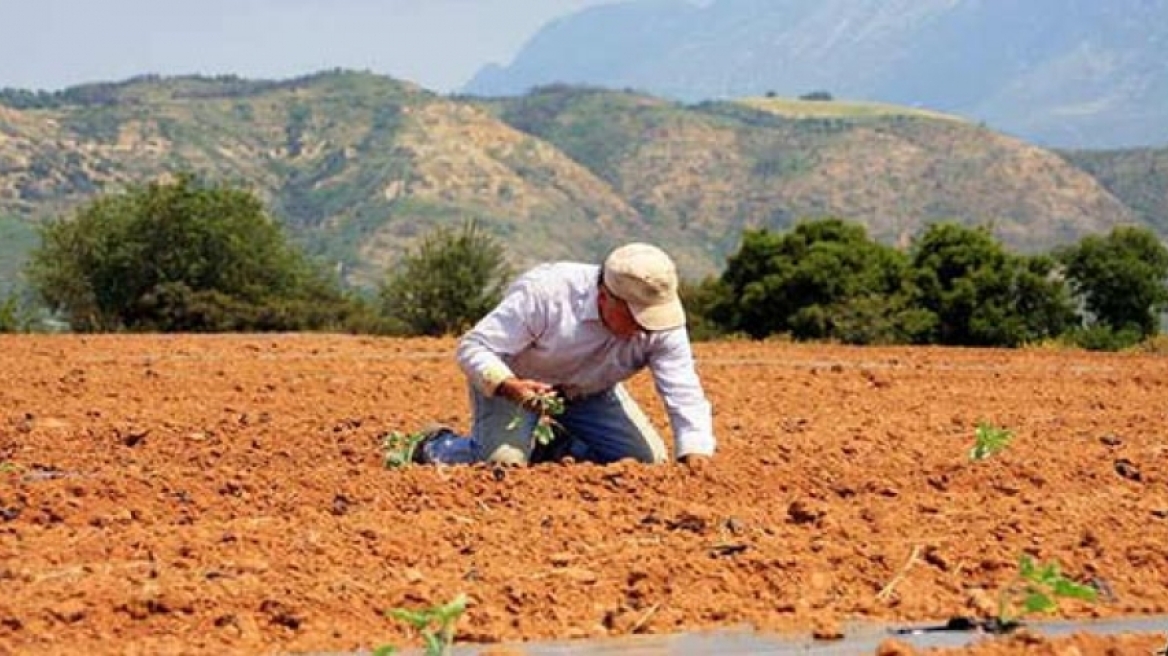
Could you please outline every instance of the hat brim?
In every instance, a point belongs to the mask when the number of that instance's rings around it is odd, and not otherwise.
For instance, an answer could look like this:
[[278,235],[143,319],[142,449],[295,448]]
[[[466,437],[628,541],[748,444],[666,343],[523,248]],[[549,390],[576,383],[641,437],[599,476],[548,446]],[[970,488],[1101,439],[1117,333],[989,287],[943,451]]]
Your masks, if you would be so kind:
[[638,306],[628,302],[630,312],[639,326],[648,331],[655,331],[668,330],[686,325],[686,315],[682,304],[679,298],[675,297],[664,303],[645,306]]

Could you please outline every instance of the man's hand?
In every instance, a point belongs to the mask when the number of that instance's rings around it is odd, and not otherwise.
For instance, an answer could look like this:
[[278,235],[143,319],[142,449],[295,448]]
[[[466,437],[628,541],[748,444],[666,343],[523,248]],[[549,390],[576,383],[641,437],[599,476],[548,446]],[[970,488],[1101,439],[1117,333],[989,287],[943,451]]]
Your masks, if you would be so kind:
[[535,402],[536,398],[542,395],[555,392],[552,385],[535,380],[512,377],[507,379],[500,383],[496,390],[496,395],[504,397],[521,406],[530,410],[534,409],[531,404]]

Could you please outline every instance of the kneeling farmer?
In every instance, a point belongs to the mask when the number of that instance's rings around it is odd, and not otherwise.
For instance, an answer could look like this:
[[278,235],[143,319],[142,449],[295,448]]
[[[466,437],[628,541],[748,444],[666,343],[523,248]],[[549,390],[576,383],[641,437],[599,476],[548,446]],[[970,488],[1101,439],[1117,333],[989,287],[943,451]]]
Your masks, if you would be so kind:
[[[669,458],[665,443],[621,382],[648,366],[670,419],[677,459],[688,464],[700,464],[715,452],[711,409],[695,369],[674,263],[664,251],[650,244],[632,243],[613,250],[601,265],[566,262],[546,263],[523,274],[510,286],[501,302],[458,341],[457,359],[469,382],[474,421],[469,439],[445,429],[431,431],[414,449],[415,462],[457,464],[487,461],[523,465],[555,456],[570,456],[579,461],[607,463],[630,457],[644,463],[663,463]],[[560,394],[565,410],[555,418],[561,429],[550,450],[555,454],[533,453],[532,434],[538,420],[534,402],[546,394]]]

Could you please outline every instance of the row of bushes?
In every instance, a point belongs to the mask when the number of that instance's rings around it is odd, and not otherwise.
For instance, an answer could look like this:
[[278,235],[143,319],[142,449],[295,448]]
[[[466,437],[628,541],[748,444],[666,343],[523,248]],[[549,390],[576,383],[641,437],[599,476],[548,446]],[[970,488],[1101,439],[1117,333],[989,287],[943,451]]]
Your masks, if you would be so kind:
[[[254,194],[243,189],[204,184],[189,174],[180,174],[172,181],[154,183],[98,198],[68,217],[44,225],[24,274],[45,308],[38,309],[15,296],[0,300],[0,332],[37,330],[62,324],[77,332],[151,331],[171,332],[336,331],[399,335],[452,333],[466,328],[496,302],[510,273],[502,247],[471,222],[459,230],[440,227],[422,239],[417,248],[402,259],[381,285],[376,299],[348,289],[291,244]],[[48,308],[62,321],[45,323]]]
[[1092,236],[1048,254],[1022,255],[1009,252],[987,229],[942,222],[928,227],[906,252],[869,240],[863,227],[833,219],[801,223],[789,232],[748,231],[722,274],[688,289],[694,332],[706,337],[735,332],[758,338],[781,333],[803,340],[830,340],[856,344],[930,344],[1013,347],[1057,338],[1089,348],[1120,348],[1158,334],[1161,313],[1168,304],[1168,250],[1148,229],[1124,226],[1105,236]]
[[[1008,252],[989,230],[946,223],[932,225],[904,251],[872,241],[862,226],[835,219],[802,222],[789,231],[748,230],[721,275],[683,286],[691,333],[697,340],[740,333],[756,339],[775,335],[858,344],[933,344],[1010,347],[1057,338],[1094,349],[1116,349],[1157,335],[1159,314],[1168,304],[1168,250],[1145,228],[1123,227],[1047,254],[1021,255]],[[471,221],[459,229],[438,227],[426,236],[388,272],[373,298],[348,291],[290,244],[255,196],[246,190],[204,184],[184,173],[171,182],[156,183],[96,199],[70,217],[46,225],[25,274],[39,298],[75,331],[229,332],[318,330],[407,335],[455,334],[467,328],[495,304],[513,273],[501,244]],[[0,303],[0,331],[26,330],[38,325],[14,298]]]

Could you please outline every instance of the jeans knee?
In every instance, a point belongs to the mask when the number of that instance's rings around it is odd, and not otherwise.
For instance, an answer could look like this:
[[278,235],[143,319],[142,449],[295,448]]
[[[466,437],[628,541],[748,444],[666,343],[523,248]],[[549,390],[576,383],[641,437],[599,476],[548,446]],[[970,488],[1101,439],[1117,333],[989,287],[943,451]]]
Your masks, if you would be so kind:
[[500,445],[491,452],[486,454],[485,461],[491,463],[509,465],[524,465],[528,464],[529,456],[526,450],[507,444]]

